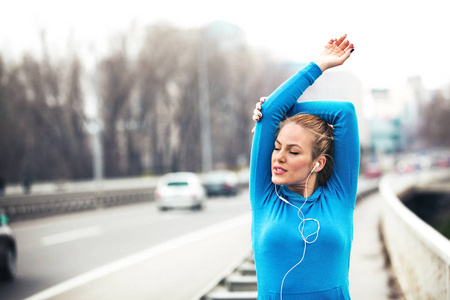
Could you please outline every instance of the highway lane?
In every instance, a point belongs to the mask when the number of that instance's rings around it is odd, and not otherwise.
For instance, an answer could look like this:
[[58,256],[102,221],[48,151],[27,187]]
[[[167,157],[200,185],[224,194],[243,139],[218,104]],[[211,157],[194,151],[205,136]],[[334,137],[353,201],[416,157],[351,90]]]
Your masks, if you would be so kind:
[[[16,234],[19,249],[18,272],[17,280],[12,283],[0,284],[0,299],[63,299],[97,299],[101,296],[110,299],[190,299],[190,295],[195,295],[210,282],[217,274],[250,249],[250,209],[248,199],[248,191],[243,191],[235,198],[218,197],[209,199],[204,211],[173,210],[159,213],[154,203],[144,203],[15,223],[12,226]],[[179,296],[173,295],[176,290]]]

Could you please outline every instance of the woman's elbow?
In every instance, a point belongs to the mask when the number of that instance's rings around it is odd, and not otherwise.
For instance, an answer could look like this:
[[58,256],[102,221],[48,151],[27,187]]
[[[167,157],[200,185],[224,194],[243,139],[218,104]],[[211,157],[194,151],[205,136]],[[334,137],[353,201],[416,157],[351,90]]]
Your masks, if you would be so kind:
[[356,110],[354,104],[352,102],[348,101],[342,101],[342,110],[347,113],[350,114],[356,114]]
[[355,105],[351,102],[347,101],[343,101],[341,104],[341,113],[344,118],[354,118],[356,121],[357,117]]

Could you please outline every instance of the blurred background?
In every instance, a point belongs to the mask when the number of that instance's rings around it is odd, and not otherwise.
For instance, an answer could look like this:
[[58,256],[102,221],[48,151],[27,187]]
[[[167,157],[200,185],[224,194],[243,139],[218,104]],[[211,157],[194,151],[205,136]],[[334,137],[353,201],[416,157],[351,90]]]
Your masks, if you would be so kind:
[[[313,59],[328,40],[346,34],[356,49],[344,66],[327,71],[302,97],[302,101],[322,99],[348,100],[354,103],[358,115],[362,157],[358,204],[355,219],[355,249],[352,253],[352,298],[357,299],[402,299],[389,268],[385,249],[380,247],[377,198],[388,198],[378,193],[365,200],[365,194],[378,190],[378,179],[385,173],[394,174],[393,186],[417,171],[448,170],[450,163],[450,40],[446,37],[450,24],[446,0],[310,1],[286,0],[273,1],[87,0],[16,0],[1,4],[0,41],[0,277],[10,282],[0,284],[0,299],[200,299],[244,258],[251,260],[248,172],[252,138],[252,113],[256,102]],[[450,235],[450,214],[448,180],[426,180],[418,175],[411,180],[420,184],[423,191],[406,194],[410,209],[444,235],[447,243]],[[438,274],[439,278],[420,279],[416,286],[431,286],[443,277],[448,281],[440,286],[448,287],[449,255],[437,258],[427,250],[408,251],[425,243],[422,234],[397,231],[402,218],[392,213],[392,221],[384,227],[395,233],[389,239],[400,257],[412,254],[413,268],[425,274]],[[434,272],[431,266],[422,271],[417,266],[428,256],[447,268]],[[193,210],[166,210],[187,206]]]
[[78,180],[104,176],[108,178],[159,174],[169,171],[183,170],[197,172],[220,167],[236,169],[247,166],[251,143],[252,109],[259,97],[265,96],[300,67],[309,62],[327,40],[345,33],[356,46],[352,59],[344,66],[326,74],[301,99],[341,99],[353,101],[358,109],[362,145],[365,158],[379,163],[382,168],[393,168],[400,158],[410,160],[403,153],[413,153],[411,159],[420,162],[425,151],[448,148],[450,142],[446,128],[449,121],[450,59],[446,52],[450,44],[444,33],[450,24],[445,15],[444,1],[433,0],[428,2],[388,1],[365,3],[358,1],[327,1],[306,3],[297,1],[260,2],[156,1],[18,1],[2,5],[5,15],[0,22],[0,171],[6,183],[17,183],[32,177],[33,182],[55,180]]

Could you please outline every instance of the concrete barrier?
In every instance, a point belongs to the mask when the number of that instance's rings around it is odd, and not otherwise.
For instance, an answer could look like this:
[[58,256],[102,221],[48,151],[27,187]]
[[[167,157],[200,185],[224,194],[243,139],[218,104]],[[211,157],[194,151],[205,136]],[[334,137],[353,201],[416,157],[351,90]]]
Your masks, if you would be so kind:
[[402,175],[394,174],[388,175],[382,178],[379,187],[383,200],[383,205],[381,217],[381,226],[385,244],[394,271],[406,299],[445,299],[450,300],[450,241],[429,225],[420,219],[403,204],[400,199],[402,194],[413,188],[420,188],[420,186],[428,186],[450,180],[450,170],[439,170]]

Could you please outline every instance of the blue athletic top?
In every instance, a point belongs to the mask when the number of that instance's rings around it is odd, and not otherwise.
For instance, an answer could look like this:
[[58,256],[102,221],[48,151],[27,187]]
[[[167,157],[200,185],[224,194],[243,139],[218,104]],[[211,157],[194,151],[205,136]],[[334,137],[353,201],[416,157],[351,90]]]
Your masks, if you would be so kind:
[[[356,197],[360,152],[358,128],[355,110],[352,103],[341,101],[318,101],[296,102],[302,94],[322,73],[321,69],[314,63],[310,63],[280,86],[266,99],[261,110],[263,117],[256,125],[251,155],[250,196],[252,212],[252,244],[257,273],[258,299],[280,299],[281,286],[283,281],[282,299],[350,299],[348,276],[351,246],[353,237],[353,215]],[[277,191],[271,180],[271,155],[274,148],[275,136],[278,124],[286,117],[299,113],[306,113],[318,116],[333,126],[334,144],[333,171],[325,186],[319,186],[307,200],[302,209],[305,218],[315,218],[321,225],[316,241],[310,244],[305,243],[299,231],[300,220],[298,209],[280,200],[276,193],[296,206],[301,207],[305,200],[303,196],[290,190],[285,186],[277,186]],[[317,229],[316,222],[305,222],[304,237],[314,233]],[[306,253],[301,263],[288,273],[302,258],[304,249]],[[312,241],[316,237],[312,235],[307,241]]]

